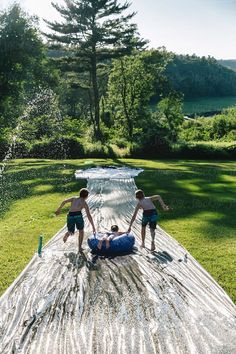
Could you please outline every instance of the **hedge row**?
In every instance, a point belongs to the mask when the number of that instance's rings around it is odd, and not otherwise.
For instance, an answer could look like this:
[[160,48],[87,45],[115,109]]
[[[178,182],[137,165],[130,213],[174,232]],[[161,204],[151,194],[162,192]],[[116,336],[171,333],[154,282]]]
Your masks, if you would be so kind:
[[174,157],[178,158],[197,159],[223,159],[234,160],[236,157],[236,144],[228,146],[227,145],[223,146],[220,146],[216,144],[211,144],[189,143],[185,143],[187,144],[178,145],[173,147],[172,150],[171,155]]
[[64,159],[68,158],[75,159],[87,157],[99,157],[97,158],[116,157],[111,147],[104,145],[100,143],[88,144],[84,145],[76,139],[72,138],[62,138],[58,139],[55,139],[44,141],[35,142],[32,146],[24,142],[19,141],[11,146],[4,141],[0,141],[0,158],[2,161],[10,148],[12,151],[12,155],[16,158],[39,158],[60,159]]
[[[95,142],[94,144],[83,144],[79,141],[73,138],[63,138],[55,140],[37,142],[31,146],[30,146],[23,142],[17,142],[13,148],[13,157],[18,158],[38,158],[61,159],[69,158],[74,159],[91,157],[96,158],[110,158],[119,157],[115,151],[111,146],[105,145],[99,142]],[[226,146],[220,146],[216,144],[184,143],[186,144],[178,144],[170,147],[165,144],[142,148],[135,146],[133,148],[127,156],[128,157],[141,158],[176,158],[199,159],[236,159],[236,145]],[[9,150],[9,144],[0,140],[0,158],[3,159]]]
[[228,146],[220,146],[216,144],[186,143],[177,144],[170,146],[164,144],[159,146],[152,146],[148,149],[149,148],[142,149],[136,146],[131,152],[131,157],[140,158],[175,158],[198,159],[222,159],[232,160],[236,158],[236,144]]

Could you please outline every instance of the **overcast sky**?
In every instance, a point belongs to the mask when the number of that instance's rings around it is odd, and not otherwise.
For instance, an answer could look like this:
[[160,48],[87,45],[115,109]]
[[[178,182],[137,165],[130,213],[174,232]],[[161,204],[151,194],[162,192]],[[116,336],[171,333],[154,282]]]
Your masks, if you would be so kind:
[[[236,59],[236,0],[132,0],[131,9],[137,12],[135,19],[140,33],[142,37],[150,41],[150,47],[154,48],[164,46],[168,49],[177,53],[188,54],[196,54],[202,56],[206,56],[211,55],[218,59]],[[19,3],[31,14],[37,14],[40,18],[53,19],[59,19],[58,15],[56,10],[52,8],[50,0],[20,0]],[[12,0],[0,0],[0,10],[4,9],[12,3]],[[41,27],[46,30],[45,24],[41,20]],[[63,0],[58,0],[57,3],[63,3]]]

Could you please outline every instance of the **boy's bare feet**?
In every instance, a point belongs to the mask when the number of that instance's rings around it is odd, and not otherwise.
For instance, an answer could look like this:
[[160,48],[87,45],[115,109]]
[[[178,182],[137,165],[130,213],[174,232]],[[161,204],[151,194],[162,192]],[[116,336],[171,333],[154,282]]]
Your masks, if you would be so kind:
[[64,235],[63,239],[64,243],[66,242],[68,238],[68,237],[72,234],[68,232]]
[[155,249],[155,244],[153,240],[151,243],[151,251],[153,252]]
[[143,242],[140,247],[143,248],[145,248],[145,244]]

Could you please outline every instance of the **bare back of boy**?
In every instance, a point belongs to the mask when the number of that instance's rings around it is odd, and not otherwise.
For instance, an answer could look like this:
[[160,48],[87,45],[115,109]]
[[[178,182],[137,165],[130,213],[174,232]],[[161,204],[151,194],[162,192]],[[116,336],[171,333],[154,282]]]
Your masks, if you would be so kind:
[[156,197],[154,196],[150,196],[152,197],[145,197],[142,199],[138,201],[138,205],[144,210],[152,210],[156,208],[153,202],[154,198]]
[[97,232],[96,231],[92,217],[90,212],[89,207],[85,200],[88,198],[89,192],[86,188],[81,188],[79,196],[73,197],[63,200],[59,207],[57,209],[55,213],[56,215],[60,215],[61,210],[65,204],[70,203],[70,207],[69,212],[67,215],[67,228],[68,230],[63,237],[63,241],[66,242],[68,237],[75,233],[75,227],[79,232],[79,240],[78,247],[80,253],[82,250],[82,245],[84,234],[84,221],[82,213],[82,209],[85,209],[86,214],[89,221],[93,229],[93,233]]
[[71,201],[71,205],[69,211],[69,212],[73,212],[82,211],[83,208],[86,208],[87,204],[85,200],[83,199],[85,198],[77,197],[78,196],[70,198],[69,197],[68,202]]

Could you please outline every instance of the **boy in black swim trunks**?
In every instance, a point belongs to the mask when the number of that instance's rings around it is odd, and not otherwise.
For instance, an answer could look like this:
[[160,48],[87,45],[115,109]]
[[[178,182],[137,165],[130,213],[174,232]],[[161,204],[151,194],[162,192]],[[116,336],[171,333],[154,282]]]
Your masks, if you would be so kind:
[[79,229],[79,252],[83,251],[82,250],[82,245],[84,234],[84,222],[82,214],[82,209],[85,209],[88,218],[91,224],[93,229],[93,233],[95,233],[96,232],[92,217],[87,203],[86,202],[89,193],[87,189],[83,188],[84,189],[81,189],[79,193],[79,197],[73,197],[64,200],[54,214],[59,215],[61,211],[61,208],[67,203],[71,203],[70,209],[68,214],[67,217],[67,226],[68,230],[64,236],[62,241],[66,242],[69,236],[74,234],[75,230],[75,225],[78,231]]
[[141,190],[137,190],[135,193],[136,198],[138,201],[138,203],[131,219],[128,231],[129,232],[131,231],[131,227],[136,217],[139,210],[139,209],[143,209],[142,226],[141,232],[142,242],[141,247],[145,247],[146,226],[149,224],[152,239],[151,246],[151,251],[155,251],[155,241],[154,243],[155,235],[155,231],[158,217],[156,208],[153,202],[157,200],[160,204],[162,206],[163,210],[169,210],[169,207],[167,206],[159,195],[149,196],[151,197],[145,197],[144,192]]

